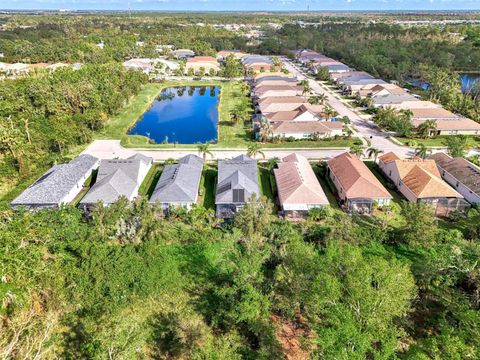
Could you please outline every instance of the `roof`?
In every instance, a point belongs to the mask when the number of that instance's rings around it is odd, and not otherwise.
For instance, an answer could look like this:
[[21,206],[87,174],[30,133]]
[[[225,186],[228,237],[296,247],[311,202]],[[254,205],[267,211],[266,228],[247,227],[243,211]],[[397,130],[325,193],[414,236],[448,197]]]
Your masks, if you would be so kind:
[[265,85],[261,85],[257,86],[254,90],[255,94],[262,94],[268,91],[282,91],[286,90],[297,91],[302,91],[303,88],[301,86],[293,85],[290,83],[286,82],[282,82],[279,84]]
[[58,164],[49,169],[43,176],[38,179],[15,199],[11,203],[12,206],[28,205],[49,205],[60,204],[65,197],[69,194],[82,179],[89,175],[89,172],[95,167],[99,160],[95,157],[83,154],[66,164]]
[[328,161],[328,165],[345,192],[345,194],[348,199],[365,198],[369,199],[386,198],[392,198],[391,194],[386,189],[364,163],[357,157],[349,153],[344,153]]
[[343,78],[349,78],[363,76],[371,78],[373,78],[374,77],[365,72],[359,71],[350,71],[352,72],[340,73],[336,73],[329,75],[334,79],[335,79],[339,80]]
[[444,170],[454,177],[455,179],[467,187],[473,192],[478,195],[480,195],[480,168],[468,161],[462,158],[453,158],[444,153],[436,153],[438,154],[431,155],[428,159],[433,159],[436,163],[438,167]]
[[373,98],[374,104],[379,105],[398,104],[402,103],[406,101],[418,101],[418,99],[411,95],[407,93],[403,94],[391,94],[387,95],[375,96]]
[[278,168],[274,169],[274,173],[277,185],[279,199],[281,204],[298,204],[329,205],[328,200],[311,166],[306,158],[298,154],[294,153],[282,159],[282,162],[278,164]]
[[178,164],[167,165],[164,169],[151,197],[149,202],[153,203],[157,202],[164,203],[183,203],[190,202],[192,203],[196,201],[203,167],[203,160],[199,157],[195,155],[188,155],[179,159]]
[[327,68],[333,72],[339,71],[342,70],[346,70],[348,71],[352,69],[346,65],[340,63],[338,64],[329,64],[323,65],[321,66]]
[[456,118],[446,119],[427,119],[429,118],[421,119],[413,119],[412,123],[414,127],[417,127],[424,122],[430,120],[434,120],[438,130],[448,131],[446,130],[455,131],[480,131],[480,124],[470,119],[461,117]]
[[136,154],[126,159],[120,159],[102,160],[99,167],[96,182],[80,202],[80,204],[92,204],[101,201],[106,204],[110,204],[116,202],[122,195],[130,199],[135,193],[143,179],[140,176],[142,166],[149,166],[153,159],[140,154]]
[[453,113],[443,108],[439,107],[434,107],[436,108],[414,108],[409,110],[413,113],[413,118],[425,118],[429,119],[440,118],[459,118],[460,116]]
[[441,179],[441,176],[435,161],[431,159],[423,160],[424,159],[414,158],[416,159],[398,160],[393,160],[394,164],[404,185],[419,198],[434,198],[445,197],[462,198],[462,196]]
[[295,82],[296,84],[297,80],[296,77],[295,77],[290,74],[278,73],[267,72],[265,73],[260,73],[256,75],[255,75],[254,79],[256,84],[258,84],[264,81],[278,81]]
[[216,58],[207,56],[196,56],[188,59],[187,58],[187,63],[200,62],[205,62],[218,64],[218,62]]
[[272,126],[274,133],[286,133],[284,134],[293,133],[329,133],[333,130],[343,130],[343,123],[336,122],[322,121],[284,121],[275,123]]
[[392,161],[401,159],[396,155],[396,154],[392,152],[388,152],[378,157],[378,160],[386,164],[387,163],[391,162]]
[[278,103],[282,103],[280,104],[287,103],[296,103],[301,104],[306,103],[306,101],[303,97],[299,96],[288,96],[284,97],[269,97],[261,99],[257,102],[261,105],[268,105]]
[[269,120],[273,122],[280,121],[292,121],[302,114],[306,112],[310,112],[314,116],[320,117],[320,112],[324,109],[323,105],[317,105],[303,104],[291,111],[282,111],[271,113],[264,114]]
[[235,203],[245,203],[253,194],[260,195],[258,180],[258,174],[257,161],[244,155],[241,155],[230,160],[220,160],[218,163],[218,180],[216,192],[216,203],[226,203],[230,204]]

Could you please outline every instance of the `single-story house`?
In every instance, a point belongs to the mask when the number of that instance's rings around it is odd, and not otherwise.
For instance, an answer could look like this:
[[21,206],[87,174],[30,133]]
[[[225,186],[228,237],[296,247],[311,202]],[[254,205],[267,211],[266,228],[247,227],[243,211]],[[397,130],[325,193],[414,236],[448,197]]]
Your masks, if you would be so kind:
[[148,58],[134,58],[124,62],[123,65],[126,69],[130,69],[136,71],[141,71],[146,74],[148,74],[157,69],[163,72],[168,69],[169,70],[176,70],[180,65],[176,62],[164,59],[165,58],[156,58],[152,59]]
[[323,119],[321,113],[324,108],[324,105],[311,105],[306,103],[291,111],[283,111],[263,114],[269,121],[273,123],[278,122],[289,121],[293,122],[298,121],[302,122],[307,121],[318,121]]
[[302,91],[304,87],[298,85],[287,82],[280,81],[278,84],[268,85],[262,83],[254,87],[253,91],[255,95],[260,97],[262,95],[270,91],[282,91],[286,90],[295,91]]
[[280,72],[271,72],[267,73],[259,73],[254,75],[253,80],[257,86],[258,85],[264,81],[280,81],[297,83],[297,78],[291,74],[287,74]]
[[408,110],[417,109],[438,108],[442,108],[442,106],[438,104],[434,103],[430,101],[426,101],[420,100],[416,98],[413,99],[409,98],[409,100],[403,101],[399,103],[388,105],[391,107],[399,110],[404,109],[410,109]]
[[391,106],[397,104],[401,104],[408,101],[408,102],[412,102],[419,101],[417,98],[407,93],[403,94],[391,94],[380,96],[376,96],[372,97],[372,103],[374,107],[384,107]]
[[195,73],[199,72],[202,67],[206,73],[209,73],[211,70],[218,71],[220,70],[220,66],[216,58],[207,56],[194,56],[196,57],[192,57],[188,58],[185,67],[186,70],[193,69]]
[[358,80],[347,80],[343,81],[342,86],[343,91],[346,93],[350,94],[354,94],[358,91],[362,89],[367,89],[372,88],[376,85],[386,84],[387,83],[383,80],[379,79],[362,79]]
[[480,168],[463,158],[453,158],[444,153],[437,153],[430,156],[429,159],[433,159],[435,161],[438,168],[443,179],[454,188],[468,201],[473,204],[480,203]]
[[355,77],[372,78],[374,77],[365,72],[361,71],[350,71],[352,72],[344,73],[333,73],[330,75],[333,80],[338,82],[345,78],[353,78]]
[[217,217],[224,218],[230,218],[246,204],[253,195],[260,196],[258,180],[258,169],[256,160],[244,155],[241,155],[230,160],[218,160],[218,178],[216,190],[216,196],[215,200]]
[[306,103],[306,101],[303,97],[299,96],[291,96],[289,97],[272,97],[260,99],[258,102],[257,108],[260,112],[264,113],[286,111],[291,111],[296,109],[300,106]]
[[187,155],[178,160],[178,164],[166,165],[163,171],[150,199],[150,203],[155,204],[159,204],[164,210],[168,210],[171,206],[191,208],[192,205],[197,203],[198,199],[199,186],[202,174],[203,164],[203,160],[199,157],[195,155]]
[[276,97],[286,97],[301,96],[303,91],[303,89],[296,87],[290,87],[289,89],[275,90],[270,90],[257,94],[255,91],[255,98],[260,99]]
[[236,59],[240,60],[244,57],[248,55],[248,54],[239,50],[222,50],[217,53],[217,59],[220,61],[224,61],[229,55],[233,55]]
[[470,119],[460,116],[440,107],[436,108],[419,108],[409,109],[412,113],[412,119],[413,127],[416,128],[426,121],[433,120],[436,125],[436,130],[432,130],[432,135],[456,135],[460,134],[467,135],[476,135],[480,134],[480,124]]
[[55,165],[51,168],[10,203],[13,208],[24,207],[31,210],[46,208],[56,208],[71,203],[82,190],[87,179],[92,175],[92,171],[98,167],[100,160],[93,156],[84,154],[79,156],[68,163]]
[[284,157],[274,170],[274,174],[277,186],[279,202],[284,216],[290,216],[295,217],[299,215],[305,215],[310,209],[327,206],[330,204],[311,166],[306,158],[298,154],[293,153]]
[[337,194],[341,204],[348,212],[371,213],[374,204],[378,204],[379,207],[388,205],[393,197],[368,168],[358,157],[346,152],[328,161],[327,173],[337,190]]
[[375,85],[374,87],[361,89],[357,91],[357,95],[361,97],[373,97],[393,95],[402,95],[408,93],[404,89],[394,84],[387,83],[380,85]]
[[101,160],[95,184],[91,188],[80,202],[79,207],[88,210],[94,206],[97,202],[101,202],[107,206],[116,202],[120,197],[124,197],[131,201],[138,196],[138,191],[141,184],[145,178],[153,163],[153,159],[149,157],[140,154],[136,154],[126,159],[119,159]]
[[272,123],[272,135],[282,137],[292,137],[296,139],[309,139],[317,136],[320,138],[326,138],[336,136],[336,135],[341,136],[343,133],[343,123],[339,122],[323,121],[285,121],[281,122]]
[[346,65],[341,63],[336,63],[338,64],[325,64],[320,66],[326,68],[327,68],[330,74],[331,73],[340,73],[351,72],[352,70],[352,68],[351,68]]
[[191,50],[187,49],[177,49],[172,52],[175,58],[176,57],[178,59],[185,59],[190,58],[195,56],[195,52]]
[[419,158],[409,159],[401,159],[395,154],[390,152],[379,157],[378,164],[383,173],[387,176],[407,200],[413,202],[425,202],[433,206],[437,216],[447,216],[453,211],[464,211],[469,208],[469,204],[465,201],[462,195],[447,184],[442,178],[434,159],[428,159],[424,160]]

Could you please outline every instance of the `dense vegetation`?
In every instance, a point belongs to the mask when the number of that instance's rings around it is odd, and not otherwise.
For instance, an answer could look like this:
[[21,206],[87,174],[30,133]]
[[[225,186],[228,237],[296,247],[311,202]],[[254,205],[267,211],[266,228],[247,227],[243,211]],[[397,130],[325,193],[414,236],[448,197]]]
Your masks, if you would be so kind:
[[243,209],[232,225],[219,225],[212,213],[199,207],[188,213],[178,212],[165,219],[144,200],[131,205],[122,200],[108,209],[97,208],[88,222],[76,208],[13,215],[4,211],[0,221],[1,299],[0,351],[3,357],[32,358],[34,353],[44,358],[129,358],[268,359],[282,358],[285,354],[330,359],[400,358],[415,359],[474,359],[479,357],[480,314],[479,309],[478,230],[471,229],[464,235],[457,230],[447,230],[437,227],[428,207],[407,203],[402,211],[402,221],[394,226],[388,214],[373,219],[353,218],[333,210],[316,212],[307,222],[297,225],[271,218],[271,206],[263,200]]
[[85,65],[79,71],[68,68],[60,69],[51,74],[41,73],[27,77],[2,81],[0,89],[0,171],[3,186],[9,186],[9,180],[16,180],[18,176],[27,178],[38,169],[43,169],[44,166],[69,154],[71,148],[91,141],[93,132],[101,129],[110,116],[116,113],[141,87],[146,81],[145,75],[135,72],[125,71],[121,65],[112,63],[101,65]]

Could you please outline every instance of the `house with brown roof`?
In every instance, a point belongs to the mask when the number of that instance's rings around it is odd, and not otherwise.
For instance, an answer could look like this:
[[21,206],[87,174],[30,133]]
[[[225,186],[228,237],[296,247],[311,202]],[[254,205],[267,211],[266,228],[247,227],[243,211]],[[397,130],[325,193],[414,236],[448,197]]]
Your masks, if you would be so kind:
[[337,136],[335,135],[341,136],[343,133],[343,123],[339,122],[325,121],[286,121],[282,122],[277,122],[272,124],[272,135],[275,137],[291,137],[297,139],[311,139],[316,137],[321,138],[327,138]]
[[297,96],[291,96],[287,97],[271,97],[259,99],[257,106],[257,110],[265,114],[265,113],[285,111],[292,111],[302,105],[306,103],[306,101],[303,97]]
[[185,67],[186,71],[192,69],[196,74],[203,68],[204,72],[208,74],[211,70],[218,71],[220,70],[220,66],[216,58],[208,56],[193,56],[195,57],[188,58]]
[[327,173],[332,182],[337,190],[337,195],[341,204],[348,212],[371,213],[374,203],[381,207],[388,205],[393,197],[368,168],[358,157],[349,153],[345,152],[328,161],[327,164]]
[[259,99],[275,97],[282,97],[297,96],[301,96],[302,94],[303,89],[296,87],[292,87],[283,89],[275,90],[270,90],[266,91],[263,93],[259,93],[255,92],[254,95],[255,98]]
[[462,195],[447,184],[442,178],[436,163],[433,159],[424,160],[419,158],[409,159],[400,159],[396,154],[388,153],[379,157],[378,164],[383,173],[388,177],[400,192],[408,201],[415,202],[425,202],[433,206],[437,216],[447,216],[454,211],[464,211],[469,208],[469,205],[464,199]]
[[269,121],[273,123],[277,122],[290,121],[318,121],[323,119],[321,113],[324,108],[322,105],[311,105],[307,103],[301,105],[297,108],[291,111],[283,111],[263,114]]
[[437,153],[428,157],[435,161],[438,168],[443,179],[454,188],[469,202],[473,204],[477,204],[480,203],[480,168],[463,158],[453,158],[444,153]]
[[274,174],[277,186],[279,202],[284,216],[295,217],[305,215],[310,209],[327,206],[330,204],[311,166],[306,158],[296,153],[293,153],[283,158],[274,170]]
[[431,135],[457,135],[461,134],[466,135],[476,135],[480,134],[480,124],[472,120],[453,113],[441,107],[436,108],[419,108],[409,109],[412,113],[412,119],[413,127],[416,128],[426,121],[433,120],[436,125],[436,129],[431,131]]

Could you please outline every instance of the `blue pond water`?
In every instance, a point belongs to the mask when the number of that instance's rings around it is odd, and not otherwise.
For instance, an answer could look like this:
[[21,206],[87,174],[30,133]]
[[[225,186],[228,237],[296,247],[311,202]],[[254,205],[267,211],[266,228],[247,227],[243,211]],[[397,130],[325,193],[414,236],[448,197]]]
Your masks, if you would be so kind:
[[142,117],[128,132],[129,135],[142,135],[151,139],[157,143],[170,143],[189,144],[211,142],[216,142],[218,133],[218,104],[220,89],[221,88],[217,86],[205,87],[178,87],[166,88],[152,104],[149,110],[144,113]]

